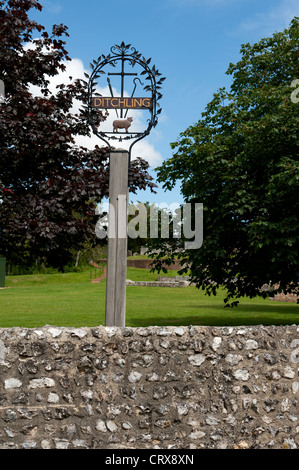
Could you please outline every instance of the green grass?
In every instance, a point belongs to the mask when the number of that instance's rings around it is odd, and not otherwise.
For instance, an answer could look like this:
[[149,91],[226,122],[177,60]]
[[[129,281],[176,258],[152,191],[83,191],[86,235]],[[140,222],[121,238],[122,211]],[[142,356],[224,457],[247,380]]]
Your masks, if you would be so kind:
[[[105,307],[106,281],[94,285],[90,281],[90,270],[77,273],[18,276],[7,276],[6,281],[7,289],[0,290],[0,327],[40,327],[45,325],[66,326],[74,327],[104,325],[105,321]],[[223,300],[225,295],[224,290],[219,290],[218,295],[210,297],[192,286],[183,288],[143,287],[127,286],[127,295],[126,325],[131,327],[157,325],[215,325],[294,324],[299,324],[299,305],[272,301],[258,298],[252,299],[243,298],[237,308],[224,308]],[[156,280],[157,275],[149,271],[135,268],[128,268],[127,278],[133,280]],[[169,271],[169,275],[176,275],[176,271]]]
[[[90,276],[91,270],[90,269],[77,273],[70,273],[40,274],[26,275],[6,276],[6,287],[22,287],[54,285],[75,284],[82,283],[90,281]],[[93,270],[92,273],[96,271]]]

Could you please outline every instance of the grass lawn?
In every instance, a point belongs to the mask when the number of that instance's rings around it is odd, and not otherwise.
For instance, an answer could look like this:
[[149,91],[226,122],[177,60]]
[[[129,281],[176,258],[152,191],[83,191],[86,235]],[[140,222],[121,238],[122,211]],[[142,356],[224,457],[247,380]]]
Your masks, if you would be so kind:
[[[46,325],[82,327],[87,326],[105,325],[105,302],[106,280],[97,285],[90,282],[90,270],[79,273],[53,274],[44,275],[10,276],[6,278],[6,289],[0,290],[0,328],[7,327],[40,327]],[[224,291],[220,290],[217,296],[207,296],[201,291],[192,286],[183,288],[143,287],[127,286],[127,294],[126,325],[131,327],[157,325],[215,325],[294,324],[299,324],[299,305],[260,299],[241,299],[239,306],[235,308],[224,308]],[[156,280],[157,276],[148,270],[133,268],[127,268],[127,278],[133,280]],[[176,271],[169,271],[169,275],[176,275]]]

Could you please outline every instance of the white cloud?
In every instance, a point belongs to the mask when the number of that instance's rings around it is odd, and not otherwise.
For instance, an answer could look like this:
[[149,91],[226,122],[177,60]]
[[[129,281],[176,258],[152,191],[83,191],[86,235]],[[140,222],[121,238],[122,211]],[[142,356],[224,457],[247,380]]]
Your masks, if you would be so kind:
[[141,157],[145,160],[149,162],[151,167],[155,167],[162,163],[162,157],[160,153],[156,150],[155,149],[153,145],[148,142],[148,140],[142,140],[138,142],[137,142],[132,149],[132,159],[135,159],[137,157]]
[[44,0],[43,5],[48,12],[53,14],[57,14],[61,12],[62,8],[62,5],[56,2],[53,2],[49,0]]
[[[83,73],[90,73],[84,67],[83,63],[79,58],[75,58],[70,61],[65,62],[66,70],[53,77],[49,77],[49,88],[51,93],[55,94],[57,85],[70,83],[70,76],[74,80],[80,79],[87,80]],[[162,156],[149,141],[149,136],[142,140],[132,147],[132,158],[141,157],[147,161],[152,168],[162,163]],[[130,130],[136,132],[141,132],[147,128],[146,118],[147,111],[131,110],[127,115],[133,117],[133,122]],[[76,136],[75,141],[77,145],[85,147],[92,150],[96,145],[103,146],[107,145],[102,140],[92,133],[91,137],[85,136]],[[99,130],[108,131],[113,131],[113,120],[118,118],[114,110],[109,110],[110,113],[106,121],[101,124]],[[112,147],[128,149],[133,141],[131,140],[119,142],[116,140],[110,140]],[[104,96],[110,96],[110,92],[108,86],[103,87],[97,87],[97,92]],[[30,91],[36,95],[40,94],[39,88],[35,86],[31,86]],[[76,113],[81,106],[81,102],[74,102],[73,112]],[[115,96],[119,95],[119,91],[112,89]],[[32,44],[27,44],[26,49],[32,47]]]
[[257,13],[251,18],[249,18],[241,23],[237,29],[233,34],[243,32],[249,32],[258,30],[262,36],[271,35],[276,31],[281,30],[288,27],[291,21],[295,16],[299,16],[299,5],[298,0],[282,0],[279,4],[267,11],[263,13]]

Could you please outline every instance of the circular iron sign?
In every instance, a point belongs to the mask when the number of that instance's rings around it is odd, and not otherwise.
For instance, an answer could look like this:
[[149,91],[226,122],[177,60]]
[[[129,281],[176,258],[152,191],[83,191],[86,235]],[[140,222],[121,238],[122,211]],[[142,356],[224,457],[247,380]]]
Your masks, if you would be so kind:
[[[146,60],[135,48],[122,42],[121,45],[112,46],[108,55],[101,55],[97,60],[90,64],[92,71],[91,75],[85,74],[89,82],[83,81],[88,91],[87,105],[84,107],[86,115],[94,133],[110,147],[110,141],[117,141],[132,140],[131,149],[134,144],[149,134],[152,128],[158,124],[158,116],[162,110],[158,102],[162,97],[161,90],[162,84],[165,79],[154,65],[150,65],[151,59]],[[148,112],[147,127],[141,131],[134,131],[134,120],[129,111],[138,109]],[[115,118],[109,131],[102,131],[97,118],[98,110],[105,111],[107,115],[114,112]],[[95,91],[99,78],[103,79],[100,87],[107,90],[107,96],[103,96]]]

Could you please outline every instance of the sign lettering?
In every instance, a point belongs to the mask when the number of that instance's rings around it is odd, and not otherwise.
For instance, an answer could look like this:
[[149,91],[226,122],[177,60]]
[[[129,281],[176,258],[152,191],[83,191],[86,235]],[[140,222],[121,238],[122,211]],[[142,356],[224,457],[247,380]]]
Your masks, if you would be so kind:
[[152,98],[128,97],[92,97],[92,107],[98,109],[152,109]]

